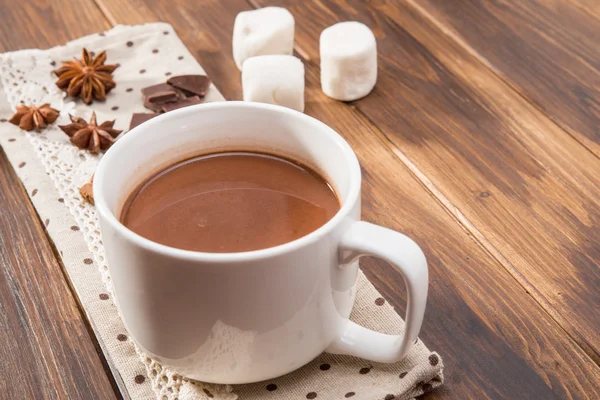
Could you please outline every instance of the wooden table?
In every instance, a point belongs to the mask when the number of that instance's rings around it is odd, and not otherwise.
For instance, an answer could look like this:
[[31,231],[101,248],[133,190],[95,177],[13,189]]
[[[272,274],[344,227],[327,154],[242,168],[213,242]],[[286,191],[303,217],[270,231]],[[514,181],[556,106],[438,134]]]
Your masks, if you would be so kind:
[[[231,32],[236,13],[269,4],[287,7],[296,17],[296,51],[306,64],[306,112],[329,124],[347,139],[361,160],[364,176],[364,219],[410,234],[423,247],[430,265],[430,297],[421,339],[444,357],[446,384],[426,398],[600,399],[600,3],[595,0],[454,1],[440,0],[325,0],[305,2],[290,0],[130,0],[34,0],[18,2],[2,0],[0,4],[0,52],[34,47],[45,48],[116,25],[161,21],[170,22],[228,100],[241,98],[240,76],[231,56]],[[4,153],[0,154],[0,398],[113,398],[122,396],[67,279],[52,243]],[[342,20],[359,20],[371,26],[378,40],[379,76],[376,88],[367,98],[351,103],[332,101],[319,90],[318,37],[323,28]],[[405,299],[402,278],[386,264],[368,258],[362,269],[391,303],[402,313]]]

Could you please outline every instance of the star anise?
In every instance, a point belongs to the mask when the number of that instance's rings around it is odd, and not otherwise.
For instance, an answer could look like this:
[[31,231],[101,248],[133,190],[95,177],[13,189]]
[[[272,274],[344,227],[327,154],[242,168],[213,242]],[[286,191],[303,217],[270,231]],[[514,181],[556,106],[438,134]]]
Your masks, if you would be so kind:
[[19,105],[14,115],[8,120],[13,124],[19,126],[22,130],[30,131],[35,128],[38,133],[49,124],[53,123],[59,117],[59,111],[53,108],[47,103],[37,107],[34,105],[27,106],[23,105]]
[[106,94],[116,86],[111,74],[119,65],[104,64],[107,57],[105,50],[94,57],[85,47],[82,51],[82,60],[76,59],[72,61],[63,61],[62,66],[53,72],[60,78],[55,82],[59,88],[67,91],[68,95],[72,97],[81,97],[86,104],[90,104],[93,99],[102,101],[106,99]]
[[123,131],[113,129],[114,121],[106,121],[98,126],[95,112],[93,112],[89,123],[82,118],[69,115],[72,123],[68,125],[59,126],[70,138],[71,142],[80,149],[86,149],[93,153],[97,153],[100,151],[105,151],[112,146],[116,137]]

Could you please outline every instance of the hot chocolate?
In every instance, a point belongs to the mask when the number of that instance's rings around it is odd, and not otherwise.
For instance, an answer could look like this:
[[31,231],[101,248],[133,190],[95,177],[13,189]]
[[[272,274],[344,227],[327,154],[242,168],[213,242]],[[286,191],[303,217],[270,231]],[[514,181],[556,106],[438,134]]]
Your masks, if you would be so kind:
[[251,152],[229,152],[205,155],[180,162],[162,171],[149,179],[130,195],[121,214],[122,223],[136,233],[155,242],[180,249],[214,253],[251,251],[276,246],[292,241],[308,234],[319,228],[334,216],[340,208],[339,200],[327,181],[310,168],[294,161],[267,154]]

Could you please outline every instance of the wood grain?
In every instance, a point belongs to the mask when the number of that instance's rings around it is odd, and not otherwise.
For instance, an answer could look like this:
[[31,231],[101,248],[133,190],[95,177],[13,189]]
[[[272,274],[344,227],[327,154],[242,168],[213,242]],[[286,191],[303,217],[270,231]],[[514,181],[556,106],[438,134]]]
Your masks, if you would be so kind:
[[[364,175],[363,201],[365,219],[407,233],[422,245],[430,263],[431,293],[422,339],[433,349],[441,352],[447,367],[445,371],[447,382],[444,389],[427,398],[586,398],[600,392],[599,369],[508,273],[477,244],[412,174],[390,148],[387,138],[366,118],[352,107],[325,97],[319,88],[318,69],[306,62],[307,80],[307,113],[329,124],[346,138],[359,155]],[[240,98],[239,72],[231,59],[231,31],[236,13],[248,8],[242,1],[205,2],[202,7],[189,8],[184,1],[174,1],[164,8],[159,1],[147,1],[143,18],[116,0],[98,0],[117,23],[143,23],[149,11],[156,13],[148,18],[171,22],[179,32],[185,30],[187,20],[203,21],[219,14],[222,36],[216,38],[228,60],[218,65],[198,59],[228,99]],[[384,263],[370,259],[362,267],[390,302],[400,310],[404,310],[403,284],[400,276]],[[191,37],[183,41],[196,54],[200,54],[205,44]],[[199,24],[197,35],[203,35],[210,25]],[[318,19],[312,9],[304,17]],[[298,25],[306,23],[297,16]]]
[[389,137],[392,149],[469,231],[577,341],[597,363],[600,359],[600,319],[595,317],[600,306],[600,293],[597,289],[600,281],[600,246],[600,161],[511,88],[450,37],[444,34],[419,12],[402,2],[379,2],[368,4],[361,1],[324,1],[300,6],[293,0],[272,0],[261,4],[289,6],[297,21],[297,41],[314,60],[318,60],[318,36],[323,28],[339,20],[356,19],[372,27],[378,39],[380,70],[378,84],[372,94],[352,104]]
[[[15,399],[64,399],[68,398],[89,399],[107,399],[121,397],[110,375],[91,329],[70,288],[62,266],[55,255],[49,240],[26,193],[2,150],[0,149],[0,330],[0,398]],[[0,52],[28,48],[53,46],[92,32],[109,28],[108,23],[92,2],[35,0],[19,3],[18,7],[7,1],[0,2]]]
[[477,58],[502,76],[518,91],[532,101],[594,153],[600,157],[600,55],[600,20],[591,13],[598,11],[599,1],[578,0],[580,7],[572,0],[542,0],[512,1],[496,0],[451,2],[442,0],[410,0],[438,22],[448,34],[458,39],[475,54]]
[[108,399],[117,397],[86,325],[85,318],[77,306],[59,263],[56,259],[40,221],[4,152],[0,149],[0,317],[0,397],[8,399],[64,399],[69,398]]
[[[445,356],[447,383],[444,390],[432,397],[467,398],[498,397],[515,398],[594,398],[600,394],[598,369],[548,316],[535,303],[501,266],[470,238],[455,221],[456,213],[447,213],[427,192],[424,180],[417,181],[406,167],[411,158],[400,162],[398,150],[359,110],[325,98],[318,87],[318,69],[308,64],[307,112],[323,120],[345,135],[360,157],[365,173],[364,203],[366,219],[406,232],[422,244],[430,261],[432,279],[431,298],[423,335],[425,342]],[[112,21],[132,23],[161,19],[172,23],[201,62],[228,98],[240,98],[239,74],[230,57],[230,33],[234,14],[247,6],[242,2],[207,2],[200,7],[181,1],[173,2],[166,6],[159,2],[125,4],[111,0],[98,3]],[[398,275],[383,263],[368,261],[364,267],[370,278],[395,306],[402,308],[403,296],[397,292],[403,286]],[[189,29],[190,20],[198,30]]]
[[590,15],[599,20],[600,20],[600,3],[596,0],[568,0],[570,1],[581,9],[586,13]]
[[9,0],[1,0],[0,5],[0,48],[1,52],[31,48],[46,48],[65,43],[69,41],[88,34],[105,30],[110,26],[103,14],[99,11],[92,0],[29,0],[16,3]]

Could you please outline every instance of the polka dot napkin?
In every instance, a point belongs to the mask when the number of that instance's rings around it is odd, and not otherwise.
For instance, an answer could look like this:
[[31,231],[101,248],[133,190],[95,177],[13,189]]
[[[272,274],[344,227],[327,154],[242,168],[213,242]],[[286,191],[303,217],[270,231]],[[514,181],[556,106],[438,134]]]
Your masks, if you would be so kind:
[[[202,68],[179,39],[169,24],[155,23],[138,26],[118,26],[109,31],[88,36],[48,50],[25,50],[0,55],[0,143],[23,183],[39,216],[62,258],[65,268],[89,319],[118,385],[125,398],[139,399],[222,400],[247,399],[333,399],[374,400],[411,399],[442,384],[442,360],[419,340],[404,360],[394,364],[377,364],[352,357],[324,354],[306,366],[288,375],[269,381],[246,385],[214,385],[191,381],[163,367],[140,352],[130,340],[113,301],[111,284],[94,207],[84,202],[77,189],[90,178],[100,158],[73,147],[57,125],[67,123],[69,113],[87,118],[95,111],[99,121],[116,119],[115,128],[127,130],[132,112],[149,112],[144,108],[140,88],[162,82],[170,75],[205,73]],[[88,106],[78,100],[68,98],[53,84],[56,79],[52,72],[60,62],[80,55],[83,47],[95,52],[107,49],[108,63],[121,65],[113,74],[117,85],[105,102],[96,102]],[[357,298],[351,319],[360,324],[385,333],[396,334],[404,329],[404,322],[363,275],[359,273]],[[41,133],[23,131],[7,121],[20,101],[37,104],[48,103],[62,112],[57,122]],[[207,102],[224,100],[216,88],[212,85],[206,96]]]

